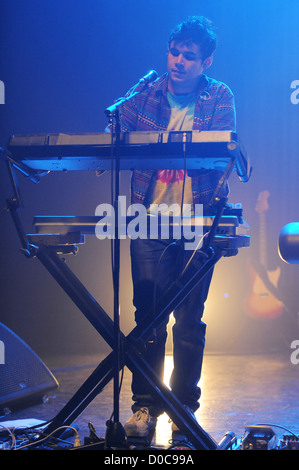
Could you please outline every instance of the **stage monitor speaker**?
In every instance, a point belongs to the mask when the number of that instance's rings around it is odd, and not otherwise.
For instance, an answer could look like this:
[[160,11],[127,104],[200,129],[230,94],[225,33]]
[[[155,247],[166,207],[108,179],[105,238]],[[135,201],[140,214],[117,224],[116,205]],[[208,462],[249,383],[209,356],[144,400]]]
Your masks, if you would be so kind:
[[52,373],[36,354],[32,350],[29,346],[7,327],[0,322],[0,411],[5,413],[8,411],[25,408],[42,401],[48,392],[58,388],[58,382]]

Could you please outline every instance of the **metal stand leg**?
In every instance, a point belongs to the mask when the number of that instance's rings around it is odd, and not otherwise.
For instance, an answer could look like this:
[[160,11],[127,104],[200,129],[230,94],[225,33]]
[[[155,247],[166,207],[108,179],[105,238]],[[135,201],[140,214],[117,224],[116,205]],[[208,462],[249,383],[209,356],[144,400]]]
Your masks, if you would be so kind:
[[[121,347],[123,351],[123,359],[120,363],[120,367],[127,366],[131,371],[135,370],[142,374],[152,392],[163,404],[165,410],[170,417],[181,429],[196,449],[204,449],[211,450],[216,448],[216,444],[213,440],[198,424],[193,418],[188,415],[182,405],[175,396],[160,380],[144,360],[138,348],[138,342],[146,339],[151,333],[153,327],[157,327],[171,312],[174,308],[180,304],[192,289],[213,266],[221,258],[222,254],[213,255],[203,262],[201,260],[192,264],[192,271],[184,274],[183,279],[178,280],[159,302],[159,313],[153,321],[151,314],[149,319],[134,329],[126,338],[121,332]],[[112,321],[64,262],[55,252],[55,248],[41,247],[36,250],[36,256],[57,281],[103,338],[112,347],[114,326]],[[111,353],[98,367],[82,386],[70,401],[61,411],[45,430],[46,433],[51,432],[63,424],[70,424],[96,396],[113,377],[113,353]]]

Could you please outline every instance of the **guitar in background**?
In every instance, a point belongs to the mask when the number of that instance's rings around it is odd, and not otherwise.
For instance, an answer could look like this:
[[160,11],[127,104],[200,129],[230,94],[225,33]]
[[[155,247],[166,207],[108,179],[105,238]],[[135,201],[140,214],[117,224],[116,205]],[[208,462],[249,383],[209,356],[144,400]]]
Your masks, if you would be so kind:
[[260,234],[259,232],[260,263],[258,269],[254,268],[251,264],[249,267],[252,280],[252,286],[250,294],[247,300],[247,308],[251,316],[262,318],[274,318],[279,316],[284,312],[285,307],[282,301],[278,299],[279,295],[277,288],[280,276],[280,267],[278,267],[273,271],[269,271],[267,265],[267,248],[266,225],[266,217],[265,213],[269,210],[268,199],[270,195],[268,191],[264,191],[259,194],[256,210],[259,215],[259,222]]

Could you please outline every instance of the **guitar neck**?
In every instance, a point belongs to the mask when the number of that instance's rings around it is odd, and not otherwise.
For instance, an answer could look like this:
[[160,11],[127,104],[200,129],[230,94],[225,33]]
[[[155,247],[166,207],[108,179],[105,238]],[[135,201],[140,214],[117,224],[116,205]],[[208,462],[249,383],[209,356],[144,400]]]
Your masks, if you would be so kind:
[[260,213],[260,256],[261,264],[265,267],[267,267],[267,255],[266,236],[266,220],[265,213]]

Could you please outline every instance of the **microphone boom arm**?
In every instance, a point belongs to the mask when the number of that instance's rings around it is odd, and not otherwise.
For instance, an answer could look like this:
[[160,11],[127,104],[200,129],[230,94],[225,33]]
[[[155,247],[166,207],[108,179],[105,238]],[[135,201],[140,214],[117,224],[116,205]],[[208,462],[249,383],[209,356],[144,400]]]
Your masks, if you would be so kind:
[[109,117],[110,117],[114,116],[119,107],[125,102],[130,100],[137,95],[144,89],[146,85],[143,88],[135,92],[134,92],[129,95],[128,96],[119,98],[116,102],[105,109],[105,114]]
[[[128,95],[124,97],[122,97],[116,100],[116,102],[105,109],[105,114],[110,118],[115,115],[116,112],[121,105],[127,101],[131,100],[133,98],[144,90],[148,85],[148,84],[156,79],[158,75],[156,71],[154,70],[150,70],[145,76],[141,78],[138,82],[132,89],[131,93]],[[139,85],[144,85],[137,91],[135,91],[136,89]]]

